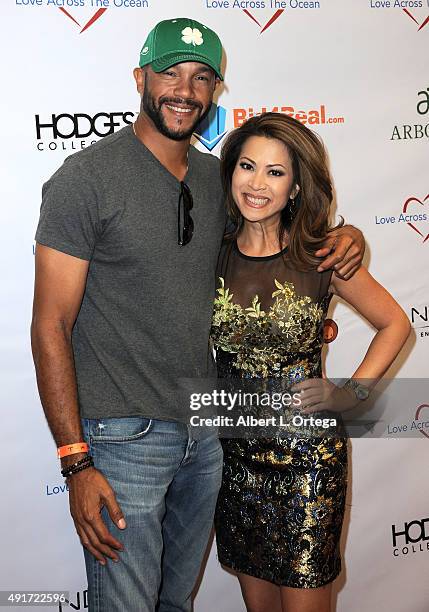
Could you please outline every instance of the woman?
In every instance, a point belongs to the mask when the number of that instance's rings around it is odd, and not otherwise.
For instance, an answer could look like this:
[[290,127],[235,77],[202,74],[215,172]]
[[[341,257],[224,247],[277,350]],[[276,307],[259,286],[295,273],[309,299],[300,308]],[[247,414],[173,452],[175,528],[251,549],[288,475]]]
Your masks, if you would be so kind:
[[[222,149],[221,165],[229,215],[236,221],[236,231],[224,239],[218,266],[219,287],[213,317],[212,336],[217,355],[218,370],[220,378],[275,379],[291,384],[291,392],[299,392],[301,403],[297,410],[307,416],[325,411],[331,416],[353,407],[366,399],[373,385],[389,368],[409,335],[410,326],[407,316],[393,298],[363,267],[348,281],[342,280],[330,271],[317,272],[318,259],[314,256],[330,229],[329,218],[332,201],[332,189],[324,147],[316,135],[299,122],[283,114],[267,113],[250,120],[229,135]],[[224,439],[224,473],[215,518],[219,561],[237,573],[248,612],[330,612],[332,582],[341,570],[339,543],[343,518],[347,477],[347,447],[340,422],[333,435],[304,436],[297,427],[293,436],[252,439]],[[338,295],[350,304],[378,330],[362,362],[342,389],[322,377],[321,360],[324,321],[332,294]]]

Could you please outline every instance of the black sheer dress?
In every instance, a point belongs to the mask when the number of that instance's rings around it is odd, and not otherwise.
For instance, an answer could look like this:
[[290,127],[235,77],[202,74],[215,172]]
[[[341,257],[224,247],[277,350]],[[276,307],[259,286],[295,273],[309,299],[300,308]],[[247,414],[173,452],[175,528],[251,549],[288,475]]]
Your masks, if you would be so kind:
[[[215,516],[216,536],[219,561],[234,570],[284,586],[303,588],[319,587],[333,580],[341,570],[339,543],[343,519],[347,479],[347,445],[339,427],[338,436],[299,437],[299,433],[287,437],[223,439],[224,457],[223,479]],[[235,241],[225,240],[222,246],[217,273],[219,281],[214,310],[211,336],[216,350],[219,377],[226,379],[239,378],[256,379],[279,378],[293,381],[322,377],[321,356],[323,341],[323,325],[332,294],[328,292],[332,272],[303,272],[292,269],[287,260],[287,249],[269,257],[251,257],[240,253]]]

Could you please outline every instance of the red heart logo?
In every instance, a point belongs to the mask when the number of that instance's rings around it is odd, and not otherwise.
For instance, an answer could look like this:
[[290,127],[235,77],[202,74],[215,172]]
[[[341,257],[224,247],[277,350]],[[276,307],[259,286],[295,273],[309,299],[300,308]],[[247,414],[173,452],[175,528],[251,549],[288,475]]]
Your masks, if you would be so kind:
[[[423,404],[418,407],[416,412],[415,419],[417,422],[419,419],[420,413],[422,409],[427,408],[429,408],[429,404]],[[429,434],[424,431],[423,429],[419,429],[420,433],[426,437],[429,438]]]
[[82,33],[86,30],[98,20],[108,8],[101,8],[97,10],[94,14],[82,28],[81,24],[64,8],[59,6],[59,10],[69,18],[76,24],[81,28],[80,33]]
[[243,12],[262,28],[261,29],[260,34],[261,34],[271,26],[280,16],[284,11],[286,9],[278,9],[272,16],[264,26],[262,26],[260,22],[256,19],[252,13],[246,9],[243,9]]
[[417,20],[409,10],[404,8],[403,11],[418,25],[419,25],[418,31],[419,31],[425,27],[429,22],[429,14],[426,18],[421,24]]
[[[427,200],[428,202],[429,198],[429,193],[424,199],[423,201],[415,197],[412,197],[408,198],[404,204],[403,209],[403,213],[406,213],[409,205],[413,202],[416,202],[421,205],[424,206]],[[417,227],[410,222],[407,222],[408,225],[422,237],[423,237],[423,244],[427,241],[429,237],[429,233],[425,236]]]

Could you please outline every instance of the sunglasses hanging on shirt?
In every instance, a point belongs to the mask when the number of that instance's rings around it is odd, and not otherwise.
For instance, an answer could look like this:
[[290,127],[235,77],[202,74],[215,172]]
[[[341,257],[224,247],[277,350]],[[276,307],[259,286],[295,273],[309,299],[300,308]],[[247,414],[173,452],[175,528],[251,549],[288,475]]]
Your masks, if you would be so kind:
[[189,214],[193,207],[193,200],[191,192],[188,186],[185,182],[181,181],[180,184],[181,188],[178,205],[178,246],[184,246],[190,242],[193,235],[194,225],[193,220]]

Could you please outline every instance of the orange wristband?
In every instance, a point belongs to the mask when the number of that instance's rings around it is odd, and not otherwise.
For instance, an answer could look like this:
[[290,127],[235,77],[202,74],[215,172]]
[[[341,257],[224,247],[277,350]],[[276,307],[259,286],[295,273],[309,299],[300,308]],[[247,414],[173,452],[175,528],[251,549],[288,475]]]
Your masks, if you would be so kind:
[[84,452],[88,452],[89,448],[88,444],[84,442],[81,442],[62,446],[57,449],[57,455],[59,459],[74,454]]

